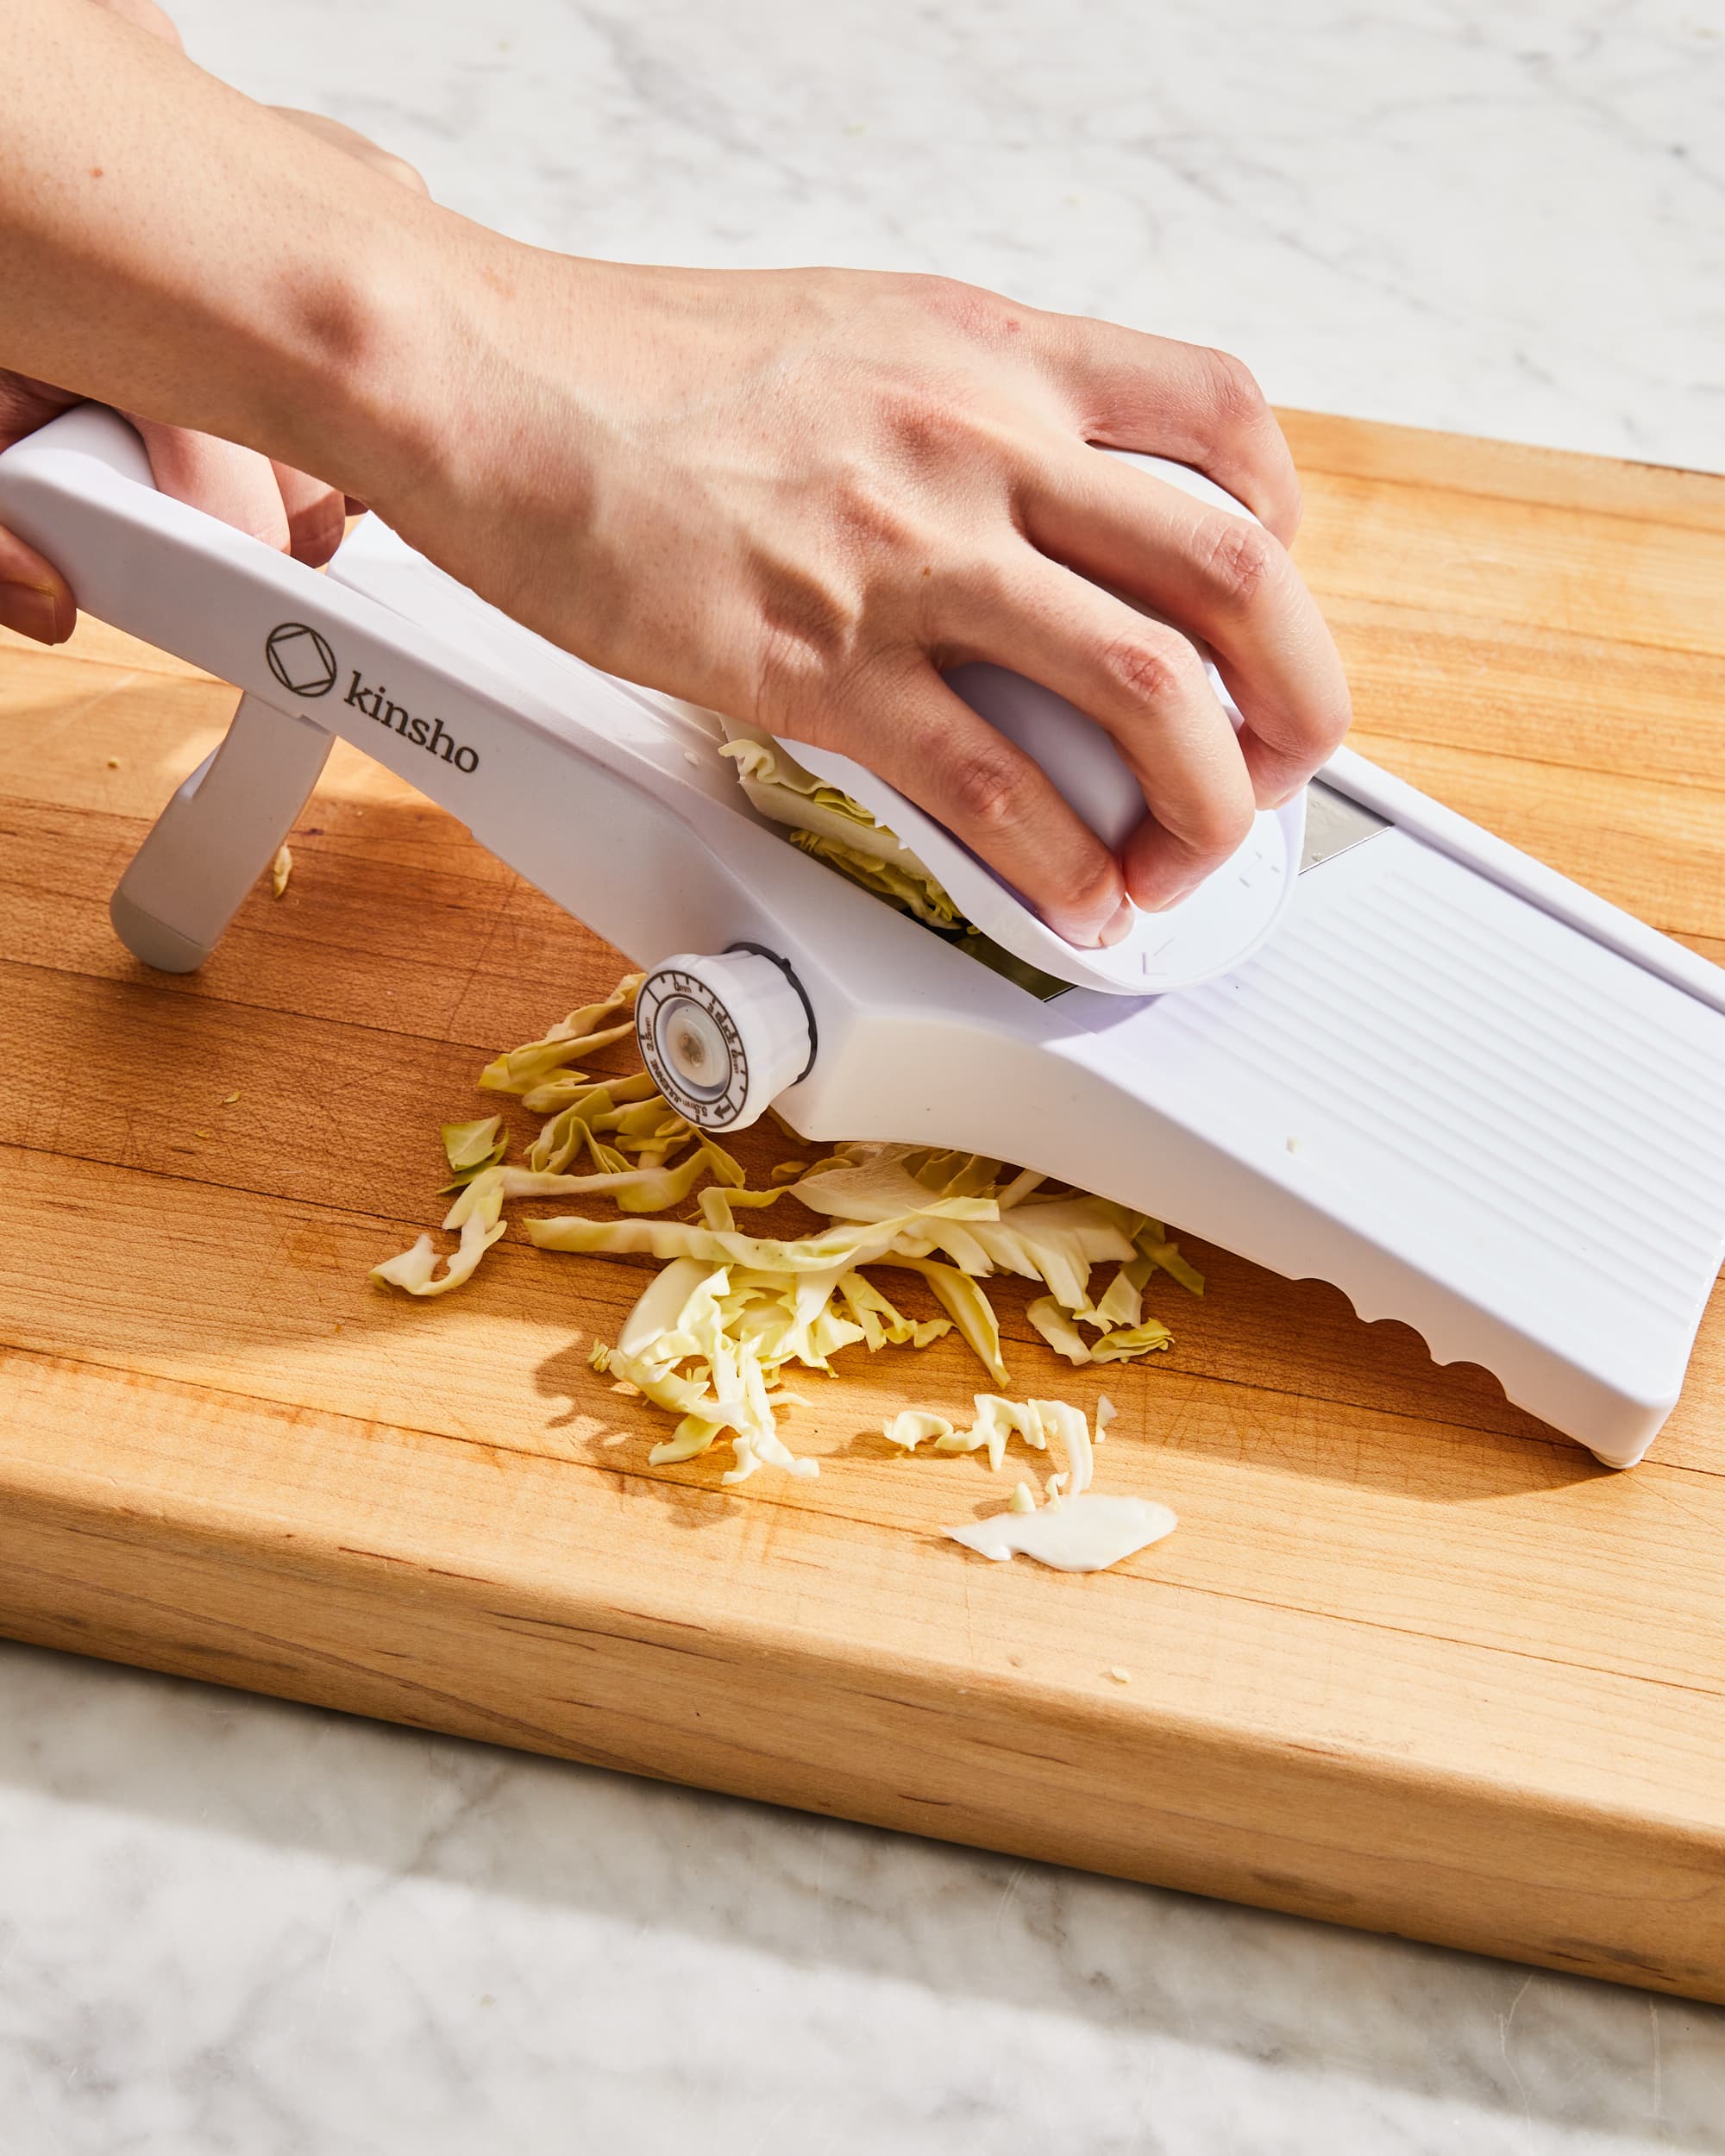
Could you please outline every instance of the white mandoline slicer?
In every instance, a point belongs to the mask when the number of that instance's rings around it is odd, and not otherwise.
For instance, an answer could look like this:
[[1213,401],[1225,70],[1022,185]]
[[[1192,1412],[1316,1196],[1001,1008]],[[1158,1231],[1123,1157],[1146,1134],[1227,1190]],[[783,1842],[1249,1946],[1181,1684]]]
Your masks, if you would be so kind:
[[517,870],[649,971],[638,1012],[647,1059],[690,1119],[719,1130],[751,1121],[770,1103],[806,1137],[922,1142],[1000,1156],[1142,1208],[1285,1275],[1333,1282],[1366,1319],[1399,1318],[1419,1330],[1439,1361],[1482,1363],[1521,1404],[1620,1467],[1640,1458],[1672,1407],[1725,1244],[1725,974],[1344,749],[1315,786],[1297,875],[1298,823],[1267,817],[1219,880],[1223,925],[1153,918],[1136,952],[1173,937],[1176,987],[1160,943],[1138,979],[1076,987],[1096,961],[996,906],[990,933],[1031,964],[1007,976],[797,850],[748,804],[704,714],[598,673],[511,622],[367,519],[323,577],[155,492],[136,436],[111,413],[83,407],[0,456],[0,519],[63,567],[85,609],[242,687],[226,741],[174,794],[113,898],[115,926],[139,957],[176,972],[200,963],[286,835],[339,732],[447,807]]

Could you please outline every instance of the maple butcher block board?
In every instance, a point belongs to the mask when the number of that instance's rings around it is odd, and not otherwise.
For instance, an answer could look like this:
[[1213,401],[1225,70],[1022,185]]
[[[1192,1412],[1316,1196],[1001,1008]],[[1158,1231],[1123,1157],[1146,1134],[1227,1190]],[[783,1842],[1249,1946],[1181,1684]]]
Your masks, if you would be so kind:
[[[341,743],[298,830],[286,896],[260,887],[201,975],[153,975],[112,937],[104,901],[153,816],[223,731],[235,693],[96,625],[62,651],[0,647],[0,1136],[8,1219],[0,1243],[0,1627],[22,1639],[935,1835],[1713,1999],[1725,1999],[1725,1300],[1716,1295],[1681,1404],[1644,1466],[1614,1475],[1514,1408],[1477,1369],[1437,1369],[1406,1327],[1362,1325],[1333,1288],[1285,1282],[1189,1241],[1210,1292],[1152,1294],[1177,1344],[1145,1367],[1072,1372],[1034,1339],[1013,1288],[999,1292],[1016,1392],[1119,1401],[1101,1486],[1168,1501],[1183,1523],[1168,1541],[1090,1578],[974,1559],[938,1534],[1007,1495],[976,1459],[889,1457],[878,1426],[908,1403],[964,1418],[982,1376],[954,1337],[921,1356],[850,1352],[787,1429],[824,1471],[719,1489],[726,1454],[657,1470],[645,1458],[659,1419],[586,1366],[645,1279],[638,1266],[536,1253],[512,1233],[461,1293],[422,1304],[370,1287],[366,1271],[439,1216],[437,1124],[489,1112],[480,1064],[611,985],[622,962],[400,782]],[[1725,480],[1290,414],[1308,505],[1297,550],[1348,661],[1365,753],[1714,959],[1725,958]],[[739,1148],[756,1171],[794,1150],[771,1126]]]

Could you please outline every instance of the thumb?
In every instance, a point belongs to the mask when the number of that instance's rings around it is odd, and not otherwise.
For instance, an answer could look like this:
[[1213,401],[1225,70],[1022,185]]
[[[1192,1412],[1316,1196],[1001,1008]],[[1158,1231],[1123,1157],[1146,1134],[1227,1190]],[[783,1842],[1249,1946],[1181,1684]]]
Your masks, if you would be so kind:
[[164,494],[197,508],[281,552],[287,548],[290,536],[287,514],[271,462],[259,453],[225,440],[127,414],[144,442],[157,487]]
[[[40,642],[53,644],[66,641],[76,624],[76,603],[66,579],[49,561],[15,535],[0,527],[0,624]],[[27,378],[0,370],[0,451],[22,440],[80,399]]]
[[74,598],[64,577],[41,555],[4,528],[0,526],[0,624],[38,642],[51,645],[64,642],[72,634],[78,617]]

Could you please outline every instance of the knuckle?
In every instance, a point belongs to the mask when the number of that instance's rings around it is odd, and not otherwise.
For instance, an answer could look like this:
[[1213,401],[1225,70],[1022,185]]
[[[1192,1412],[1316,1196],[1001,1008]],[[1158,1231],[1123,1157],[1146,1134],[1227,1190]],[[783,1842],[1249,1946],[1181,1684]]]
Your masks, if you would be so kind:
[[146,31],[178,48],[181,46],[179,34],[167,14],[152,0],[107,0],[110,12],[117,14],[135,28]]
[[1099,657],[1104,679],[1113,690],[1136,704],[1156,705],[1178,701],[1193,692],[1203,680],[1202,663],[1193,646],[1185,638],[1171,634],[1157,634],[1147,628],[1122,632],[1103,647]]
[[[848,564],[860,565],[883,554],[891,556],[906,555],[922,544],[921,522],[904,489],[860,461],[844,472],[828,492],[827,505],[830,530]],[[904,415],[902,440],[917,436],[926,453],[932,446],[933,427],[926,423],[919,429],[908,415]]]
[[762,719],[794,723],[800,715],[812,714],[837,685],[842,669],[836,625],[814,608],[788,605],[774,608],[758,624],[752,670],[754,711]]
[[749,667],[751,711],[758,719],[778,727],[805,724],[840,698],[854,668],[853,627],[831,594],[812,580],[776,592],[753,620]]
[[918,474],[940,463],[950,445],[949,414],[934,397],[922,392],[900,393],[893,398],[882,416],[889,454],[894,467]]
[[1206,347],[1203,354],[1206,393],[1213,411],[1226,427],[1245,426],[1260,422],[1268,412],[1267,402],[1255,376],[1245,363],[1230,353]]
[[1234,517],[1219,517],[1205,546],[1203,569],[1222,604],[1233,612],[1249,609],[1279,577],[1284,556],[1275,541],[1259,526]]
[[950,500],[956,483],[973,499],[980,486],[990,498],[1004,503],[1013,458],[1011,437],[979,374],[963,365],[925,368],[883,388],[878,407],[880,453],[885,477],[924,505]]
[[994,833],[1011,827],[1024,818],[1033,784],[1027,759],[998,736],[989,743],[967,743],[955,759],[948,785],[957,814],[970,829]]
[[385,174],[418,195],[429,197],[430,191],[429,184],[417,168],[408,160],[391,152],[380,152],[380,168]]
[[920,276],[910,281],[924,310],[948,327],[969,337],[992,343],[1016,335],[1023,328],[1026,310],[990,290],[943,275]]

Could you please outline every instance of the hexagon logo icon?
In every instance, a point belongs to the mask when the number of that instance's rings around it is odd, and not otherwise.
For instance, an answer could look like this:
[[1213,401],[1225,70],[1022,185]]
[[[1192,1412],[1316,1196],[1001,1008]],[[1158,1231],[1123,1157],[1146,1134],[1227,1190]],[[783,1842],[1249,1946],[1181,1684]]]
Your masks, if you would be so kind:
[[266,647],[267,660],[274,680],[299,698],[312,699],[325,695],[335,684],[337,668],[332,647],[317,630],[304,624],[289,623],[279,625],[269,633]]

